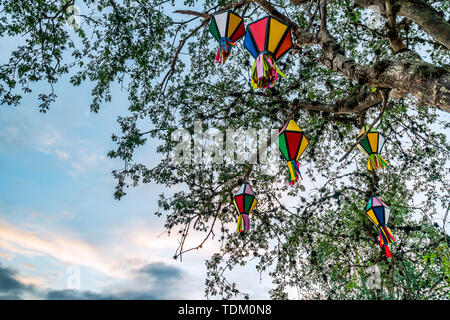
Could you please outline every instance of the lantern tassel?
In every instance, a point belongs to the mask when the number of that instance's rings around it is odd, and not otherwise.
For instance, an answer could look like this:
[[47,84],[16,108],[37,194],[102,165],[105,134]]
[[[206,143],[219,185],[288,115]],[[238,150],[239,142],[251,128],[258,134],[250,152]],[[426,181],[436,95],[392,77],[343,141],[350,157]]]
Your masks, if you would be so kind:
[[250,229],[250,219],[248,214],[240,214],[237,221],[237,232],[241,233]]
[[288,162],[288,166],[291,180],[288,184],[293,185],[297,183],[299,179],[297,178],[303,179],[299,168],[299,164],[296,160],[292,160]]
[[260,54],[255,60],[252,71],[252,77],[251,84],[254,89],[259,88],[268,88],[274,85],[274,84],[278,78],[278,74],[284,78],[285,78],[284,74],[279,70],[275,63],[274,59],[270,55]]
[[385,159],[380,155],[376,153],[374,153],[369,155],[368,168],[368,170],[376,170],[385,167],[389,166],[389,165]]
[[390,230],[387,226],[381,226],[380,228],[379,226],[380,234],[380,247],[384,247],[385,251],[387,257],[391,257],[391,254],[388,245],[395,241],[396,241],[392,234]]
[[230,41],[226,38],[225,37],[220,39],[216,56],[215,61],[216,62],[220,64],[224,64],[230,55],[231,53],[231,46],[236,46],[236,44]]

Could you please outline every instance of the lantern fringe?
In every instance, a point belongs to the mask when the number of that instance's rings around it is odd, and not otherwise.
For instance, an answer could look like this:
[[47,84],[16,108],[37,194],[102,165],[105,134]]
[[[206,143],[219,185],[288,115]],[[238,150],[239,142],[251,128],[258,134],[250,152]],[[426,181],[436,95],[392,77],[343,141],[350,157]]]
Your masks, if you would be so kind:
[[280,71],[276,65],[274,60],[270,55],[260,54],[255,60],[252,71],[251,84],[254,89],[259,88],[268,88],[274,85],[274,84],[278,78],[278,74],[284,78],[285,78],[284,74]]
[[215,61],[216,62],[223,65],[226,61],[230,55],[232,46],[236,46],[236,44],[228,40],[228,38],[221,38],[218,45],[218,48],[216,56]]
[[389,166],[389,165],[385,159],[380,155],[376,153],[374,153],[369,155],[368,166],[368,170],[376,170],[385,167]]
[[299,179],[299,177],[303,180],[299,167],[299,163],[295,160],[292,160],[288,162],[288,166],[291,180],[288,184],[293,185],[297,183]]
[[237,232],[241,232],[248,231],[250,228],[250,219],[248,214],[240,214],[237,221]]
[[379,226],[380,236],[380,247],[384,247],[385,251],[387,257],[391,257],[391,254],[388,245],[395,241],[396,241],[392,234],[390,230],[387,226],[381,226],[380,228]]

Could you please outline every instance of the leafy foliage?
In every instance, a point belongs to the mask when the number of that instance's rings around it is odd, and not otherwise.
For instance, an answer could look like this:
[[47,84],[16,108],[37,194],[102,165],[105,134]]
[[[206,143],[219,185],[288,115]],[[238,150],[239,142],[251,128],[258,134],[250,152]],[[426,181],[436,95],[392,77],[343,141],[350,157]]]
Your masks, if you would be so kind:
[[[374,174],[367,171],[367,160],[355,151],[341,163],[339,158],[352,146],[362,124],[369,124],[380,114],[381,100],[363,109],[344,112],[318,107],[349,99],[360,93],[375,95],[388,88],[364,85],[321,63],[322,45],[298,46],[277,65],[288,76],[266,91],[253,90],[250,86],[251,57],[239,43],[224,67],[213,64],[216,45],[208,33],[207,19],[171,13],[175,7],[210,14],[230,5],[248,22],[268,14],[256,1],[186,1],[182,4],[163,0],[88,0],[80,1],[82,26],[72,31],[66,27],[67,9],[75,1],[0,0],[0,37],[7,39],[20,39],[8,62],[0,65],[0,100],[2,105],[19,105],[23,95],[32,92],[34,83],[48,82],[49,90],[38,94],[40,111],[46,112],[56,96],[52,85],[67,73],[74,87],[88,80],[93,83],[91,111],[97,112],[102,104],[111,100],[111,84],[118,83],[127,91],[129,102],[128,113],[118,119],[122,133],[111,136],[118,146],[107,155],[124,160],[124,167],[112,172],[118,182],[114,195],[118,199],[125,196],[127,187],[153,181],[182,191],[160,194],[158,215],[166,217],[166,232],[179,231],[180,245],[174,257],[179,258],[191,248],[184,248],[184,241],[192,231],[204,232],[206,241],[211,241],[216,232],[222,248],[206,262],[208,269],[205,291],[206,296],[249,297],[242,289],[228,280],[230,271],[256,260],[256,271],[271,276],[274,284],[270,294],[273,299],[289,299],[288,288],[297,288],[301,298],[360,299],[449,299],[449,237],[435,222],[448,208],[448,161],[450,149],[445,132],[449,128],[448,116],[431,105],[421,104],[404,92],[400,99],[389,99],[377,128],[387,137],[385,157],[392,166]],[[258,205],[254,212],[254,228],[249,233],[237,234],[234,229],[235,215],[231,197],[249,170],[248,164],[225,164],[212,168],[204,165],[162,162],[153,168],[133,161],[133,153],[151,137],[162,141],[157,151],[168,156],[177,143],[170,138],[174,128],[184,128],[193,134],[193,120],[201,120],[204,128],[216,128],[224,132],[228,128],[278,128],[290,117],[294,117],[311,142],[301,161],[303,174],[309,179],[302,185],[289,188],[285,169],[274,176],[262,175],[258,165],[253,166],[248,177],[257,195]],[[340,46],[332,50],[349,57],[358,64],[384,69],[386,58],[397,59],[388,41],[386,28],[376,29],[366,23],[370,10],[354,6],[352,1],[329,0],[327,4],[327,28]],[[448,71],[449,51],[409,19],[397,16],[397,30],[410,52],[417,52],[438,69],[420,69],[422,78],[438,77]],[[397,241],[392,247],[392,259],[387,260],[378,245],[377,231],[362,212],[366,202],[374,192],[391,207],[390,227]],[[317,35],[321,29],[320,2],[306,1],[297,5],[285,0],[274,0],[269,4],[303,29]],[[367,288],[368,268],[377,264],[382,276],[381,288],[375,290]],[[426,1],[438,12],[448,12],[448,1]],[[143,119],[150,120],[153,126],[150,131],[138,122]]]

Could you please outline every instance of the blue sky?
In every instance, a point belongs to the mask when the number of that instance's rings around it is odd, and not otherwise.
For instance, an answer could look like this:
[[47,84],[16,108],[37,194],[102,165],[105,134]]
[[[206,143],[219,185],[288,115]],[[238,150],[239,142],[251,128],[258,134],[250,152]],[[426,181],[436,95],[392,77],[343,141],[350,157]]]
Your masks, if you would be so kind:
[[[95,292],[101,295],[158,291],[151,278],[144,289],[136,277],[140,270],[156,264],[162,268],[177,271],[177,285],[184,289],[164,292],[154,298],[202,298],[205,272],[204,261],[212,251],[206,247],[202,252],[195,252],[184,257],[183,263],[172,260],[177,244],[177,239],[162,235],[164,219],[153,216],[157,206],[157,197],[164,187],[150,184],[134,189],[121,201],[113,200],[115,182],[110,171],[121,166],[120,161],[111,160],[104,155],[113,147],[110,137],[112,132],[117,132],[116,115],[123,115],[127,106],[125,94],[116,89],[112,103],[103,107],[98,114],[89,113],[90,84],[74,89],[63,80],[56,88],[59,95],[58,100],[47,114],[39,113],[35,101],[27,97],[17,108],[3,107],[0,118],[0,164],[0,264],[3,269],[8,268],[15,270],[15,279],[46,292],[67,289],[68,267],[75,265],[80,266],[81,275],[80,290]],[[151,141],[138,153],[138,157],[150,166],[157,164],[154,152],[158,141]]]

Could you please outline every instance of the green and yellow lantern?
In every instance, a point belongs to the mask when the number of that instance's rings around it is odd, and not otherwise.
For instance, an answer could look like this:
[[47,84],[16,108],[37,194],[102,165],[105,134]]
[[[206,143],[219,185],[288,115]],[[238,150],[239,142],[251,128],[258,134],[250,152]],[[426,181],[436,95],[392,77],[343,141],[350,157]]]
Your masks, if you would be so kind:
[[[368,158],[368,170],[376,170],[385,167],[389,165],[387,162],[380,154],[383,149],[386,140],[384,136],[375,129],[373,127],[367,134],[360,142],[357,146]],[[366,133],[369,127],[370,126],[366,125],[361,130],[359,134],[356,139],[357,140]]]

